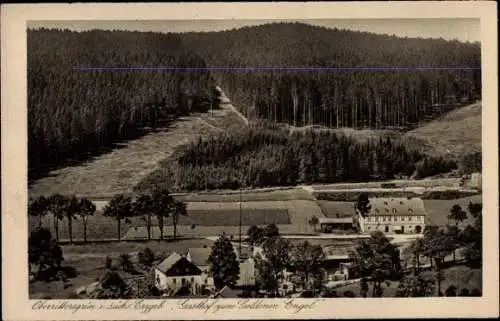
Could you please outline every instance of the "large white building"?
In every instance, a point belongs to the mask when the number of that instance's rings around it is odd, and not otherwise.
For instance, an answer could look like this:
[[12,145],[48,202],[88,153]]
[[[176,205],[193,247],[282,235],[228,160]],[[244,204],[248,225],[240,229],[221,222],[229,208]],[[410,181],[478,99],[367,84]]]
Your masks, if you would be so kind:
[[377,230],[386,233],[395,233],[418,234],[423,232],[426,224],[427,216],[422,198],[371,198],[369,201],[370,211],[366,214],[362,215],[357,210],[357,222],[360,232],[365,233],[370,233]]

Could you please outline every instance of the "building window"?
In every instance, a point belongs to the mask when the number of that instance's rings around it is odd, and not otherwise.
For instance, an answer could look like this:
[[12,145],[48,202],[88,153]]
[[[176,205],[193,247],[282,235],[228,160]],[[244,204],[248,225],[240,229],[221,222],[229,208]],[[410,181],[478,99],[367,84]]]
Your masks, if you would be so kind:
[[371,230],[371,228],[372,227],[368,226],[368,230]]
[[384,223],[386,221],[386,217],[384,215],[383,219]]
[[393,220],[392,219],[391,217],[388,217],[388,220],[389,222]]
[[175,285],[176,283],[176,279],[174,277],[173,282]]
[[185,285],[186,282],[185,278],[182,278],[181,281],[182,285]]
[[397,217],[394,217],[394,221],[397,222]]
[[395,215],[397,211],[396,208],[393,208],[392,211]]
[[410,222],[412,219],[411,215],[408,219]]
[[404,221],[405,220],[404,217],[401,217],[401,221]]
[[389,209],[387,208],[385,208],[385,212],[388,213],[389,213]]
[[379,214],[377,213],[379,213],[379,209],[377,207],[375,210],[375,213]]
[[191,277],[190,281],[191,279],[191,282],[194,282],[194,277]]
[[207,284],[208,284],[208,279],[205,279],[204,283]]

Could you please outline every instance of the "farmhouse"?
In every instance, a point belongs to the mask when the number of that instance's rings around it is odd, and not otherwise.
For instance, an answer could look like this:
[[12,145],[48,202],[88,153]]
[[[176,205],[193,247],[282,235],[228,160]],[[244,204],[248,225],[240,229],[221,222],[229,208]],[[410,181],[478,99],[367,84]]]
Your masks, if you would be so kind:
[[194,255],[190,252],[183,254],[173,252],[155,268],[155,284],[157,288],[168,296],[175,296],[181,294],[188,296],[193,295],[199,295],[206,289],[213,286],[213,282],[205,269],[204,265],[197,266],[193,259]]
[[[156,287],[168,296],[173,296],[182,293],[188,296],[199,295],[214,289],[214,283],[210,273],[210,266],[208,260],[211,252],[211,248],[192,248],[171,253],[166,259],[159,264],[155,270]],[[255,263],[252,257],[247,255],[245,250],[241,256],[237,254],[240,264],[240,272],[236,286],[239,287],[251,286],[255,285]]]
[[345,217],[341,218],[319,218],[319,223],[321,231],[321,232],[326,233],[330,233],[334,231],[349,231],[354,229],[353,218],[351,217]]
[[357,210],[357,221],[358,227],[362,233],[369,233],[378,230],[387,233],[395,233],[399,234],[404,233],[422,233],[424,229],[427,215],[425,210],[423,201],[419,198],[372,198],[369,202],[370,209],[368,213],[363,215]]

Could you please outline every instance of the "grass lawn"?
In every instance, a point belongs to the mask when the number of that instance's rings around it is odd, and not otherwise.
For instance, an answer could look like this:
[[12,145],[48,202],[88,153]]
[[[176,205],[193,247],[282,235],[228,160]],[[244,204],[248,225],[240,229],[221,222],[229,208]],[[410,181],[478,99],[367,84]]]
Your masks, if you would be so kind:
[[467,209],[469,202],[477,202],[482,203],[482,195],[475,195],[477,196],[468,197],[452,200],[424,200],[425,208],[428,214],[429,219],[426,224],[436,225],[440,226],[444,226],[449,223],[450,223],[447,217],[453,205],[458,204],[468,213],[468,220],[462,223],[465,227],[468,224],[472,223],[471,217]]

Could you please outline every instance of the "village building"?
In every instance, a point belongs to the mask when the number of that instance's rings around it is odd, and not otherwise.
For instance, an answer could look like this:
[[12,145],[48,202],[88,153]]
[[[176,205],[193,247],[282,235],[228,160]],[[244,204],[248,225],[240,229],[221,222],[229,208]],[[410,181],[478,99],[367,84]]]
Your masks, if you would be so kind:
[[192,259],[196,256],[189,252],[180,254],[176,252],[173,252],[155,268],[155,285],[157,289],[161,291],[167,296],[175,296],[181,293],[185,295],[200,295],[208,288],[213,286],[213,282],[205,269],[205,265],[196,266],[195,262],[197,261]]
[[320,226],[321,233],[347,232],[355,232],[355,227],[354,222],[352,217],[337,217],[335,218],[319,218],[318,222]]
[[424,231],[427,216],[422,199],[418,198],[371,198],[369,202],[370,209],[368,213],[363,215],[357,210],[357,224],[361,233],[370,233],[377,230],[385,233],[408,234],[418,234]]
[[[210,265],[208,259],[211,252],[211,248],[192,248],[185,250],[180,250],[172,253],[155,268],[155,284],[158,290],[162,291],[167,296],[198,296],[214,291],[214,282],[210,272]],[[240,272],[236,287],[241,288],[255,286],[255,263],[253,258],[247,254],[248,250],[244,249],[241,255],[236,251],[237,256],[240,266]]]

